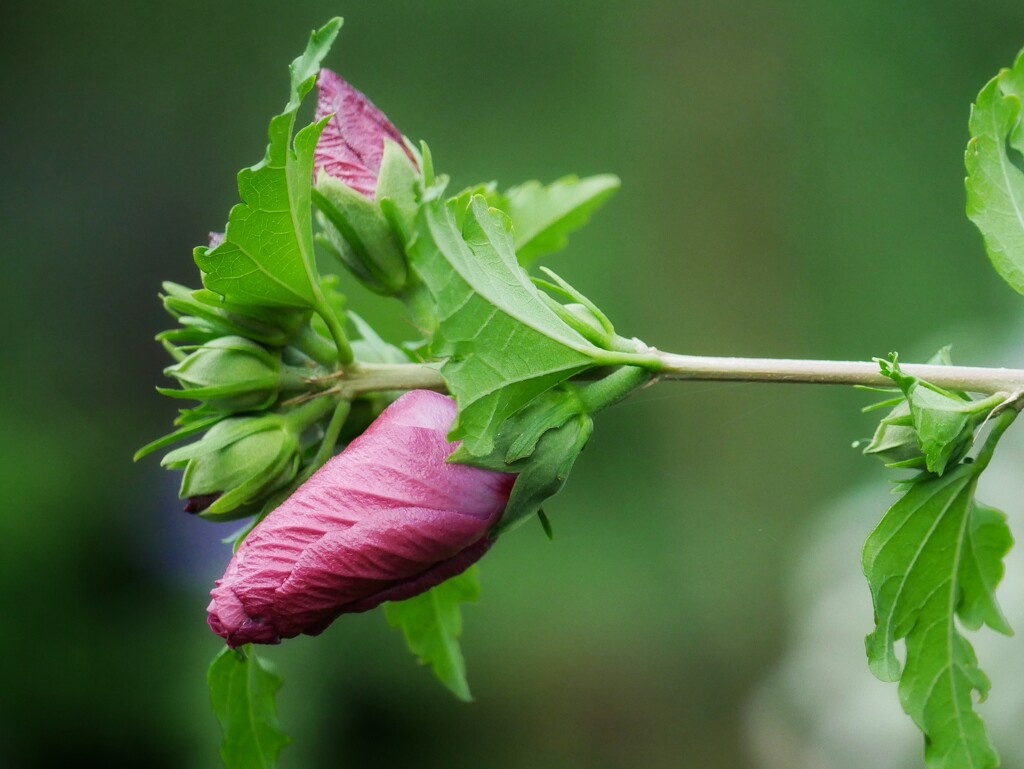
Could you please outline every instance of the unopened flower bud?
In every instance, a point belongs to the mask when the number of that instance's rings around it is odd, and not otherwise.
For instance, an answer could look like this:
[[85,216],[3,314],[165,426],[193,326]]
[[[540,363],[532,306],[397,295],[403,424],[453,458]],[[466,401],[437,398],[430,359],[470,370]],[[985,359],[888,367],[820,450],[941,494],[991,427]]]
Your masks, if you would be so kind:
[[366,430],[269,515],[244,539],[213,592],[208,610],[210,627],[232,646],[248,643],[271,643],[303,633],[318,635],[340,614],[367,610],[389,600],[400,600],[419,593],[463,571],[491,546],[489,533],[506,506],[515,475],[446,462],[457,445],[446,438],[457,411],[450,398],[430,391],[411,391],[397,400]]
[[316,112],[316,120],[320,120],[328,115],[333,114],[320,136],[314,157],[314,178],[321,170],[368,198],[373,199],[385,149],[385,139],[389,139],[400,147],[404,144],[402,135],[389,119],[360,92],[331,70],[321,69],[317,82],[319,96]]
[[319,219],[323,234],[318,240],[372,290],[385,295],[398,294],[406,285],[408,268],[401,238],[382,207],[387,205],[393,218],[400,220],[399,229],[408,228],[407,209],[415,203],[413,187],[418,175],[415,160],[404,146],[402,136],[389,120],[358,91],[330,70],[322,70],[318,81],[319,93],[317,119],[334,113],[320,136],[316,150],[313,201],[319,210]]
[[204,498],[210,495],[220,495],[201,513],[205,517],[228,520],[239,515],[238,510],[244,505],[255,501],[292,480],[297,472],[300,458],[299,430],[289,420],[286,414],[269,413],[264,415],[226,418],[212,426],[200,440],[168,453],[161,462],[165,466],[184,470],[179,496],[183,499]]
[[219,410],[228,412],[265,409],[276,400],[280,388],[282,368],[279,354],[270,352],[256,342],[237,336],[227,336],[215,339],[201,346],[178,363],[165,369],[165,374],[174,378],[182,385],[182,390],[160,389],[163,393],[176,397],[185,397],[200,400]]

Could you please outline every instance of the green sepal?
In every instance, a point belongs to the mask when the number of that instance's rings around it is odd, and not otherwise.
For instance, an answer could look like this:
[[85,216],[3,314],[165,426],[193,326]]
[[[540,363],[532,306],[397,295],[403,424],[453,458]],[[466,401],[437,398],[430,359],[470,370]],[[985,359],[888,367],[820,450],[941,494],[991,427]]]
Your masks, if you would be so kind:
[[391,227],[394,235],[404,248],[407,237],[412,233],[419,204],[416,191],[421,178],[420,172],[407,153],[407,148],[401,146],[386,137],[374,198]]
[[284,680],[270,662],[257,656],[251,644],[235,649],[224,647],[211,663],[207,677],[212,706],[224,733],[219,753],[227,769],[272,769],[276,766],[280,752],[291,741],[282,730],[277,717],[275,698]]
[[[165,309],[183,325],[199,335],[208,334],[206,338],[195,339],[195,343],[202,343],[216,336],[241,336],[272,347],[281,347],[287,344],[309,319],[309,311],[238,304],[225,301],[223,297],[206,289],[194,290],[169,282],[161,284],[166,293],[161,295]],[[174,336],[165,331],[162,337],[175,341],[183,339],[184,335]]]
[[318,210],[317,217],[323,232],[316,239],[372,291],[384,295],[395,295],[403,289],[407,280],[408,268],[401,243],[378,204],[321,170],[311,197]]
[[989,258],[1000,276],[1015,290],[1024,294],[1024,156],[1024,120],[1021,103],[1024,98],[1024,50],[1009,69],[1004,69],[982,89],[972,107],[969,122],[971,137],[965,152],[967,205],[967,214],[982,233]]
[[520,263],[527,266],[540,257],[563,249],[567,244],[569,234],[585,224],[593,212],[611,197],[620,185],[619,179],[611,175],[599,175],[581,179],[575,176],[567,176],[545,186],[536,181],[527,182],[504,193],[502,206],[511,218],[515,233],[515,250]]
[[203,431],[215,424],[222,419],[224,415],[213,415],[196,420],[191,420],[186,424],[169,434],[155,440],[139,449],[133,456],[134,462],[158,450]]
[[390,626],[401,628],[410,650],[423,665],[429,665],[437,678],[461,701],[470,702],[472,698],[466,677],[465,664],[458,641],[462,631],[461,603],[478,601],[480,595],[479,574],[477,566],[471,566],[466,571],[435,586],[426,592],[399,602],[388,602],[383,605],[384,613]]

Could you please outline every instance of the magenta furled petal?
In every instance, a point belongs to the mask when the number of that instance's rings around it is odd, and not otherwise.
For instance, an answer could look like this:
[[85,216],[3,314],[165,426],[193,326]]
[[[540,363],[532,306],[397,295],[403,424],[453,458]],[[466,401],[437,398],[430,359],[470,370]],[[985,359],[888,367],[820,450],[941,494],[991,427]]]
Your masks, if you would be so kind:
[[398,399],[358,438],[326,464],[245,538],[213,592],[208,610],[210,627],[233,647],[248,642],[271,643],[303,633],[317,635],[339,614],[370,609],[387,600],[399,600],[422,592],[467,568],[491,546],[487,533],[504,511],[515,476],[444,461],[458,446],[445,438],[457,411],[452,399],[431,391],[411,391]]
[[322,69],[317,82],[319,93],[316,115],[318,121],[330,113],[334,114],[319,138],[314,157],[314,180],[320,169],[357,191],[372,198],[375,192],[384,149],[384,139],[389,138],[404,147],[402,135],[386,116],[361,93],[335,73],[327,69]]

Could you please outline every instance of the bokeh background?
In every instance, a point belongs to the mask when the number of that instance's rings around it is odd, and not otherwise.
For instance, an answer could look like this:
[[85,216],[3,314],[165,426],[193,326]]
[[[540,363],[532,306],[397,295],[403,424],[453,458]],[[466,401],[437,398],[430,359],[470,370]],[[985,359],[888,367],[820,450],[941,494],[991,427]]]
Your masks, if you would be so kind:
[[[1024,45],[1024,6],[1011,0],[793,0],[432,2],[365,0],[326,2],[58,2],[6,3],[0,14],[3,397],[0,401],[0,463],[6,500],[0,516],[0,661],[0,767],[216,767],[219,733],[207,700],[204,669],[220,644],[204,625],[207,591],[226,563],[228,530],[181,514],[174,479],[153,458],[133,466],[132,451],[167,429],[175,405],[153,392],[166,361],[151,337],[168,324],[155,296],[161,279],[197,283],[190,249],[222,224],[236,197],[234,174],[262,157],[267,120],[286,101],[286,67],[312,28],[336,14],[347,21],[328,63],[369,95],[409,137],[426,139],[456,186],[493,178],[505,183],[611,171],[622,176],[623,190],[552,264],[610,314],[620,331],[676,353],[865,359],[899,349],[906,359],[922,359],[949,341],[959,363],[1023,365],[1024,354],[1003,348],[1019,332],[1022,301],[988,268],[979,238],[963,214],[963,153],[969,104],[982,85]],[[863,505],[831,503],[866,483],[882,489],[884,471],[849,447],[872,430],[862,392],[813,387],[666,383],[606,413],[565,491],[549,505],[556,541],[531,524],[505,539],[483,562],[484,601],[466,610],[464,644],[476,704],[458,704],[415,663],[378,613],[344,618],[318,639],[297,639],[267,652],[286,677],[278,712],[295,743],[284,752],[281,767],[761,767],[804,739],[800,725],[767,738],[752,712],[784,713],[794,699],[845,700],[847,684],[812,670],[776,700],[765,685],[794,647],[794,618],[806,603],[789,587],[796,573],[808,585],[808,531],[834,521],[857,532],[815,562],[821,576],[859,561],[859,541],[884,510],[884,492]],[[835,661],[870,679],[858,647],[872,620],[867,588],[840,599],[854,644],[836,648]],[[393,305],[364,303],[359,311],[393,334],[409,333]],[[852,738],[876,746],[889,737],[884,722]],[[1008,494],[1011,523],[1022,530],[1020,497]],[[896,688],[877,683],[883,702],[895,703]]]

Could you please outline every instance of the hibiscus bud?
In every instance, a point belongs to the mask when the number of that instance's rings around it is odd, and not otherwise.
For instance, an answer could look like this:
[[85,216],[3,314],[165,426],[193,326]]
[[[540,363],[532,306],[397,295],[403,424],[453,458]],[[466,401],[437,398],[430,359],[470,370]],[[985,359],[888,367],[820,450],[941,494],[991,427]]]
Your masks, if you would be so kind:
[[239,336],[225,336],[213,340],[201,346],[178,363],[165,369],[164,373],[178,380],[183,390],[159,389],[162,393],[175,397],[182,397],[200,400],[221,411],[259,410],[269,407],[277,398],[282,382],[282,367],[279,353],[272,353],[257,343]]
[[319,95],[316,113],[316,121],[334,113],[319,138],[314,157],[314,178],[321,170],[368,198],[373,198],[384,154],[386,138],[403,147],[403,136],[387,117],[360,92],[331,70],[321,69],[317,82]]
[[303,633],[316,636],[342,613],[366,611],[388,600],[400,600],[419,593],[465,570],[493,543],[488,533],[504,511],[515,475],[445,462],[457,446],[446,438],[457,411],[450,398],[430,391],[411,391],[398,399],[359,437],[323,467],[268,516],[243,541],[211,595],[208,625],[232,647],[247,643],[271,643]]
[[167,453],[162,462],[164,466],[184,470],[179,496],[184,499],[217,497],[201,512],[204,517],[225,520],[253,512],[243,506],[260,498],[291,481],[297,472],[300,456],[300,441],[301,425],[292,424],[288,414],[269,413],[264,415],[226,418],[213,425],[199,441]]
[[312,194],[322,232],[317,241],[337,257],[365,286],[385,296],[400,293],[406,284],[408,268],[402,242],[393,220],[400,220],[399,231],[408,230],[412,223],[405,221],[415,209],[415,183],[419,176],[415,161],[403,144],[402,136],[386,117],[359,92],[332,71],[322,69],[318,82],[320,92],[316,119],[334,113],[319,138],[315,154],[315,186]]

